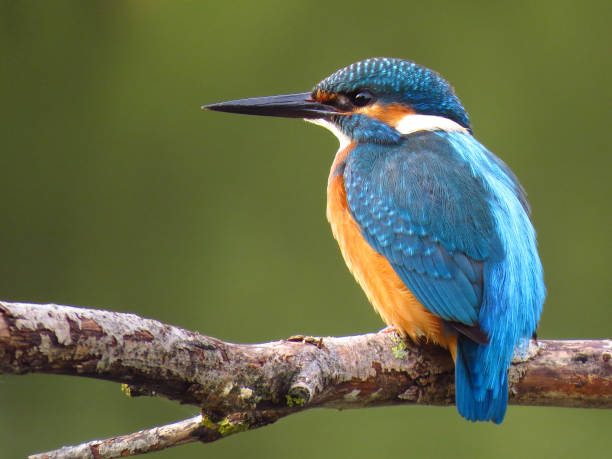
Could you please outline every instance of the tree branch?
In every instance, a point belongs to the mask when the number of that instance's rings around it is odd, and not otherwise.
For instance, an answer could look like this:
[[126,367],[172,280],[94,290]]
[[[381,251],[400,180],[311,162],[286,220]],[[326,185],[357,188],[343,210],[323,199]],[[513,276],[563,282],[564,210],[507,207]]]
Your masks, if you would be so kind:
[[100,458],[114,458],[130,456],[161,450],[172,446],[176,446],[199,440],[205,441],[206,437],[204,433],[205,429],[202,425],[202,416],[198,415],[188,419],[164,426],[144,430],[128,435],[102,440],[96,440],[74,446],[67,446],[57,450],[45,453],[31,455],[28,459],[69,459]]
[[[337,338],[296,338],[261,344],[233,344],[131,314],[53,305],[40,305],[0,302],[0,373],[21,374],[36,372],[84,376],[125,383],[129,395],[156,395],[203,409],[203,416],[117,438],[70,447],[35,457],[117,457],[116,452],[131,455],[197,440],[207,442],[238,432],[263,426],[289,414],[313,407],[350,408],[404,404],[450,405],[454,403],[454,366],[447,352],[436,346],[406,342],[393,333],[379,333]],[[612,408],[612,340],[559,341],[543,340],[531,343],[524,357],[515,359],[509,373],[511,404],[549,406]],[[90,448],[91,456],[75,455],[76,448]]]

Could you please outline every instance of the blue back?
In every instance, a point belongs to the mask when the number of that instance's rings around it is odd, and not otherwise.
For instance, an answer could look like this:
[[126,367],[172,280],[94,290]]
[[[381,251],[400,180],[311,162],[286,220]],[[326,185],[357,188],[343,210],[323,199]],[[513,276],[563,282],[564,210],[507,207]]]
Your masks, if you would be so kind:
[[416,133],[402,137],[395,145],[360,142],[345,160],[342,171],[350,210],[369,244],[387,258],[398,275],[424,306],[443,319],[481,328],[489,337],[489,345],[478,344],[462,334],[459,338],[456,365],[456,395],[459,412],[468,419],[502,422],[507,402],[507,370],[516,347],[531,337],[538,323],[545,295],[542,271],[524,192],[514,175],[504,163],[467,133],[437,131]]

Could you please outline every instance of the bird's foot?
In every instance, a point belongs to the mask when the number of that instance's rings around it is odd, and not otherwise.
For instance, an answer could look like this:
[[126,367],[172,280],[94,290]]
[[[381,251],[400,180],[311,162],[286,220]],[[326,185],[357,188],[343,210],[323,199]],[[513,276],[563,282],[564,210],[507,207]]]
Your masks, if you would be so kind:
[[392,325],[388,325],[382,329],[377,332],[380,333],[395,333],[399,335],[401,335],[397,328],[396,328]]
[[324,347],[323,343],[323,339],[322,337],[318,337],[301,335],[293,335],[287,339],[287,341],[294,342],[301,342],[310,344],[314,345],[318,348],[321,349]]

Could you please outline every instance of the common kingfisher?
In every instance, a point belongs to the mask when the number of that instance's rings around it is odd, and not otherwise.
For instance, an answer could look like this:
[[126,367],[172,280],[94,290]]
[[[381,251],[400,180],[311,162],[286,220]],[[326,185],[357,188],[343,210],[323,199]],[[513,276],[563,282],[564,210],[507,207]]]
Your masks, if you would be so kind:
[[318,83],[311,92],[236,100],[203,106],[203,109],[242,114],[300,118],[327,128],[339,138],[340,146],[332,164],[327,186],[327,217],[346,264],[385,323],[416,341],[426,339],[449,349],[455,364],[455,395],[458,412],[467,420],[503,422],[508,400],[508,371],[515,349],[525,345],[536,331],[546,293],[536,239],[525,191],[509,167],[474,138],[468,115],[450,84],[434,71],[410,61],[393,58],[371,58],[344,67]]

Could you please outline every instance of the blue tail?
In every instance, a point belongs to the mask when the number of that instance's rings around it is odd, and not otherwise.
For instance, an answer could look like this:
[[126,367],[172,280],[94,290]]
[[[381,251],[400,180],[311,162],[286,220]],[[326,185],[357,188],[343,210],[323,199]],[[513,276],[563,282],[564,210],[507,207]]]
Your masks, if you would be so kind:
[[[462,335],[458,336],[455,370],[456,403],[459,414],[470,421],[490,421],[499,424],[503,421],[507,406],[508,394],[507,365],[494,365],[488,366],[486,362],[482,361],[482,354],[478,350],[483,347]],[[489,376],[484,373],[488,371],[496,371],[498,375]],[[485,381],[489,381],[488,385]]]

